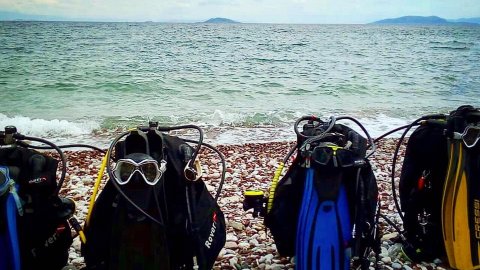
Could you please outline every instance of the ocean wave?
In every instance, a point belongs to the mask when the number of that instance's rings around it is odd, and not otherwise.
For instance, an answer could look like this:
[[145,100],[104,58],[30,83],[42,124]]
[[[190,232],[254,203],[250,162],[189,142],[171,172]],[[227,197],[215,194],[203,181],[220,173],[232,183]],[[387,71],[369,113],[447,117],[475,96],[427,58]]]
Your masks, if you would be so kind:
[[89,135],[100,127],[98,123],[91,121],[86,121],[72,122],[65,120],[54,119],[52,120],[38,119],[21,116],[17,116],[9,117],[0,113],[0,129],[2,129],[6,126],[15,126],[20,133],[30,136],[50,138],[58,138],[75,137]]
[[210,114],[199,114],[189,119],[199,125],[219,127],[245,127],[249,128],[258,127],[281,127],[302,115],[300,112],[288,111],[272,111],[259,113],[259,112],[246,113],[238,112],[226,112],[218,109]]
[[429,41],[429,43],[434,44],[438,44],[449,45],[447,44],[454,45],[459,45],[470,46],[474,45],[474,42],[466,42],[454,40],[449,40],[451,41]]
[[250,60],[257,62],[272,63],[281,62],[290,63],[294,63],[299,61],[295,59],[280,59],[266,58],[258,57],[254,57],[249,59]]
[[[266,113],[229,113],[217,110],[211,114],[204,114],[189,118],[176,116],[150,117],[141,116],[131,117],[108,117],[99,122],[87,121],[72,121],[53,119],[54,120],[37,119],[21,116],[8,117],[0,113],[0,127],[11,125],[16,126],[19,132],[26,135],[44,138],[60,144],[71,143],[89,143],[101,147],[106,147],[115,136],[129,128],[145,125],[150,121],[158,121],[160,125],[167,126],[186,124],[196,124],[204,130],[206,142],[217,144],[237,144],[253,142],[294,141],[296,137],[293,130],[294,121],[305,114],[301,112],[278,112],[274,111]],[[370,115],[353,115],[368,131],[370,135],[375,138],[390,130],[407,124],[413,120],[409,119],[391,117],[381,113],[374,116]],[[364,136],[363,130],[351,121],[342,120],[338,123],[346,124]],[[395,133],[392,137],[398,137],[400,133]],[[326,122],[329,117],[323,117]]]
[[466,42],[454,40],[450,40],[452,41],[432,41],[428,42],[433,45],[429,48],[436,49],[456,50],[468,50],[473,46],[476,44],[472,42]]
[[434,49],[438,49],[453,50],[470,50],[470,48],[465,46],[431,46],[430,48]]
[[[296,111],[277,111],[244,113],[240,112],[228,112],[220,110],[216,110],[210,114],[203,113],[187,116],[181,116],[177,115],[152,117],[139,116],[131,117],[113,117],[103,120],[101,128],[106,130],[125,129],[140,125],[144,125],[150,121],[158,121],[160,125],[166,126],[188,124],[194,124],[206,129],[211,129],[232,130],[237,128],[244,129],[280,129],[293,130],[293,125],[298,118],[305,115],[310,115],[312,113]],[[408,119],[405,117],[397,117],[391,116],[381,113],[376,114],[364,113],[355,113],[338,112],[338,114],[326,113],[321,116],[326,122],[331,115],[338,116],[352,116],[361,122],[373,136],[378,136],[388,131],[403,125],[407,124],[415,119]],[[351,126],[349,121],[344,120],[340,122]],[[356,128],[354,124],[352,127]]]

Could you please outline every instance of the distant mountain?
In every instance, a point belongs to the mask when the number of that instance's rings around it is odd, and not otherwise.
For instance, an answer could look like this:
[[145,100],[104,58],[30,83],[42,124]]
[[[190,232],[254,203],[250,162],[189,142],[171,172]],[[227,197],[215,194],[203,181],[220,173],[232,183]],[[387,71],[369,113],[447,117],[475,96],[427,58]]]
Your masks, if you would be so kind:
[[422,16],[402,16],[404,17],[385,19],[373,22],[375,24],[448,24],[449,22],[445,19],[435,16],[424,17]]
[[217,17],[218,18],[212,18],[206,21],[203,22],[205,23],[240,23],[236,21],[230,19]]
[[15,12],[0,11],[0,21],[52,21],[64,21],[68,20],[67,18],[55,16],[37,15],[27,14]]
[[427,16],[429,17],[421,16],[404,16],[402,17],[385,19],[373,22],[373,24],[452,24],[471,25],[475,25],[480,24],[480,18],[465,18],[453,20],[447,20],[443,18],[436,16]]
[[473,23],[480,24],[480,17],[476,17],[472,18],[464,18],[448,20],[449,22],[464,23]]

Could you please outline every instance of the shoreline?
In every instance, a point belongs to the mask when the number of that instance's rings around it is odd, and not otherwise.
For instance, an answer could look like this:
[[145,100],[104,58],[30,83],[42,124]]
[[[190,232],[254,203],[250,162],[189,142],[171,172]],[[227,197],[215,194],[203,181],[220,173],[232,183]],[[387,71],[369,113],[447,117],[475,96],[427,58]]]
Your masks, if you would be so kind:
[[[253,218],[251,211],[243,212],[242,208],[243,192],[248,189],[254,189],[268,191],[271,179],[278,164],[296,142],[272,142],[270,143],[250,143],[238,145],[220,145],[216,146],[225,157],[227,166],[225,182],[219,200],[219,205],[225,215],[227,226],[227,242],[216,261],[214,269],[233,269],[237,267],[244,269],[291,269],[295,267],[292,258],[279,257],[269,231],[265,232],[262,218]],[[103,154],[95,151],[65,151],[69,164],[68,173],[61,194],[74,199],[77,205],[76,217],[83,225],[88,210],[88,206]],[[370,159],[379,189],[381,212],[402,228],[402,223],[394,207],[390,184],[391,160],[396,144],[396,139],[387,138],[377,144],[377,151]],[[401,258],[400,245],[391,240],[399,236],[394,228],[381,219],[379,224],[382,234],[382,250],[380,266],[386,269],[395,269],[399,266],[407,270],[414,269],[434,269],[438,267],[447,268],[441,261],[418,264],[410,263]],[[202,166],[205,184],[213,196],[219,183],[221,173],[220,160],[217,155],[210,151],[203,151],[199,156]],[[77,236],[70,250],[69,263],[79,268],[84,266],[83,259],[80,255],[80,242]],[[398,163],[403,163],[404,147],[401,147]],[[399,176],[401,169],[399,165],[396,170]],[[104,175],[102,186],[106,183]]]

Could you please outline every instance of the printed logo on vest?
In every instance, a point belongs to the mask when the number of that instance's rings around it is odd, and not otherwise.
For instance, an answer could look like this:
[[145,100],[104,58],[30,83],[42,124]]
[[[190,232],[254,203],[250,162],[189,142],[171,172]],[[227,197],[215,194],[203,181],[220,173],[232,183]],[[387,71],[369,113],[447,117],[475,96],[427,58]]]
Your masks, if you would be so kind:
[[205,246],[209,249],[210,249],[212,244],[213,240],[216,230],[217,216],[216,211],[215,213],[214,211],[212,220],[213,220],[212,226],[210,232],[210,234],[207,240],[206,242],[205,240]]
[[37,177],[39,178],[35,178],[28,181],[28,184],[39,184],[43,183],[47,181],[47,178],[45,177]]

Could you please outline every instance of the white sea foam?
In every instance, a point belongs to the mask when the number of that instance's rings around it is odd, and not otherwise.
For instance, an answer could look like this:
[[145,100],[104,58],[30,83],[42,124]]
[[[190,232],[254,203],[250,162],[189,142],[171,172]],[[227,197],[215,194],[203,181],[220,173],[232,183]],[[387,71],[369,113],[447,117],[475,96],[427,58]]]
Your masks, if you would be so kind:
[[[292,141],[296,140],[296,136],[293,129],[294,120],[292,119],[291,124],[278,127],[238,127],[224,128],[219,131],[216,136],[207,136],[206,140],[216,144],[238,144],[254,142]],[[389,131],[412,122],[413,120],[402,119],[389,117],[383,114],[373,117],[356,118],[365,128],[369,133],[372,138],[376,138]],[[348,120],[342,120],[337,123],[345,124],[364,136],[364,133],[358,125]],[[401,131],[390,135],[390,137],[400,137]]]
[[[248,114],[228,113],[217,110],[213,114],[203,116],[191,123],[199,125],[205,132],[205,141],[216,145],[221,144],[238,144],[258,142],[292,141],[296,139],[293,127],[295,119],[304,114],[299,112],[285,113]],[[104,130],[105,135],[95,131],[100,131],[101,123],[90,121],[71,121],[55,119],[51,120],[38,119],[21,116],[8,117],[0,113],[0,128],[9,125],[14,125],[21,134],[48,139],[58,144],[75,143],[87,143],[102,147],[107,147],[109,143],[117,135],[116,127],[111,127],[111,130]],[[409,123],[414,119],[393,118],[381,113],[373,116],[363,116],[355,118],[362,123],[373,138],[377,137],[386,132]],[[363,131],[353,122],[347,120],[343,120],[338,122],[348,125],[363,135]],[[190,124],[184,121],[172,124]],[[400,133],[396,133],[390,136],[398,137]],[[191,138],[196,136],[192,134]]]
[[[367,130],[372,138],[376,138],[389,131],[402,126],[409,124],[416,119],[395,118],[379,113],[381,114],[358,118],[357,119]],[[346,120],[339,123],[344,123],[358,132],[363,135],[363,131],[355,124]],[[398,137],[401,135],[401,131],[393,134],[389,137]]]
[[24,135],[44,138],[48,139],[52,139],[57,142],[62,142],[73,138],[76,143],[79,141],[74,138],[85,138],[91,136],[93,130],[97,129],[100,127],[98,123],[92,121],[72,122],[66,120],[52,119],[53,120],[38,119],[20,116],[9,117],[3,114],[0,114],[0,129],[2,129],[6,126],[15,126],[19,132]]

